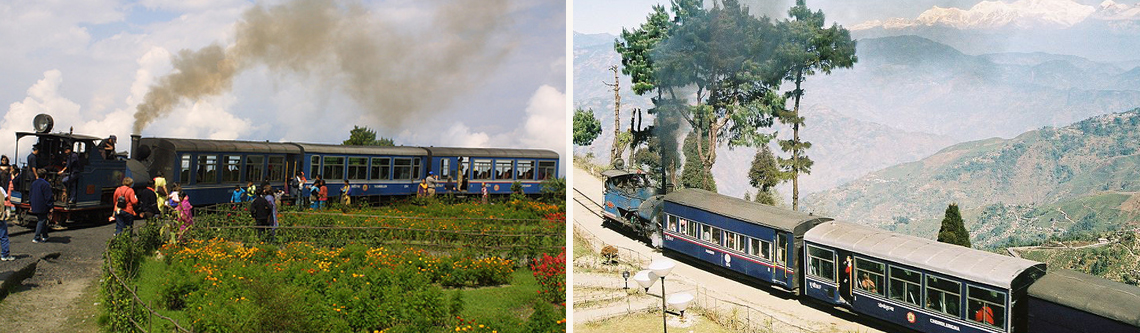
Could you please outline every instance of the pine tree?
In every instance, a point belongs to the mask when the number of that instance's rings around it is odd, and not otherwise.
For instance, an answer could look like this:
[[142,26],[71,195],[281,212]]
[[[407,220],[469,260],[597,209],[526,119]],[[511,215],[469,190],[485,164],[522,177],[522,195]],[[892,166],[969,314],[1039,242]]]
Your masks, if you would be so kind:
[[960,245],[967,247],[971,247],[970,237],[960,213],[959,208],[956,204],[950,204],[945,212],[945,216],[941,224],[937,239],[940,242]]

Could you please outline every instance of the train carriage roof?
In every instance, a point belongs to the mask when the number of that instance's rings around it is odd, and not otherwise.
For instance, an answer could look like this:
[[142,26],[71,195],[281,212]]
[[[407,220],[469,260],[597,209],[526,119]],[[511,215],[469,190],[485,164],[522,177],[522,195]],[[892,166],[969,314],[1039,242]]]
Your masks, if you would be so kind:
[[356,155],[393,155],[422,156],[426,155],[425,148],[409,146],[350,146],[326,144],[296,143],[296,145],[300,146],[306,154],[333,154]]
[[801,232],[805,227],[809,227],[813,224],[831,220],[830,218],[816,216],[809,214],[783,209],[748,201],[703,190],[690,188],[678,190],[668,194],[664,197],[664,201],[699,209],[751,223],[781,230]]
[[1084,311],[1134,326],[1140,326],[1140,287],[1133,286],[1070,270],[1053,270],[1035,282],[1028,290],[1029,296],[1072,308]]
[[630,171],[613,169],[609,169],[611,170],[606,170],[601,173],[602,176],[608,179],[609,178],[619,177],[622,176],[639,174],[640,173]]
[[1010,289],[1014,280],[1028,270],[1037,270],[1043,274],[1045,270],[1045,264],[1038,262],[988,252],[913,236],[896,233],[863,225],[840,221],[832,221],[817,226],[805,234],[805,240],[820,244],[890,261],[979,283]]
[[140,145],[147,144],[154,142],[165,148],[181,152],[233,152],[256,153],[268,153],[291,154],[300,153],[301,149],[297,145],[288,143],[261,141],[212,140],[208,139],[157,138],[140,138]]
[[528,149],[506,148],[465,148],[443,147],[424,147],[434,156],[452,156],[475,157],[495,157],[518,158],[558,159],[559,155],[555,151],[544,149]]

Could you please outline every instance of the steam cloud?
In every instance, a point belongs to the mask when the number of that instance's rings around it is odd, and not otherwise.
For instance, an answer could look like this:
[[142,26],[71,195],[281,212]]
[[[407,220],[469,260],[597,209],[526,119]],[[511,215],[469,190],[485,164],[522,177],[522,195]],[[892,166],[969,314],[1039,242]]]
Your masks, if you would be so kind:
[[334,83],[363,108],[385,121],[384,127],[397,128],[410,118],[440,109],[498,65],[513,48],[513,43],[492,42],[504,37],[504,28],[509,25],[510,0],[461,0],[438,4],[431,21],[423,31],[415,31],[383,21],[358,3],[314,0],[298,0],[267,8],[259,4],[247,10],[237,24],[234,44],[227,47],[213,44],[196,51],[182,50],[172,58],[173,72],[159,79],[137,107],[133,132],[137,134],[156,120],[169,115],[180,102],[218,95],[230,91],[235,75],[261,64],[275,72],[289,71],[306,75],[314,74],[328,82]]

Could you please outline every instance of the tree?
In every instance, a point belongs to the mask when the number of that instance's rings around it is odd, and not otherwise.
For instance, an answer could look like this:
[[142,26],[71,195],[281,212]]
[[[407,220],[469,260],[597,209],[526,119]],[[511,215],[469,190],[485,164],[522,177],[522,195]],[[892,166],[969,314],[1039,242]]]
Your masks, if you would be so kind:
[[802,85],[806,77],[820,72],[826,74],[837,68],[851,68],[858,59],[855,54],[856,42],[852,40],[848,30],[836,24],[824,29],[825,17],[822,11],[813,12],[807,8],[804,0],[797,0],[796,5],[789,10],[789,18],[779,24],[783,39],[777,49],[775,57],[783,81],[792,81],[796,87],[784,95],[793,99],[793,109],[779,111],[777,115],[781,123],[792,126],[793,134],[791,139],[781,140],[779,144],[784,152],[790,153],[790,158],[781,158],[780,163],[789,174],[793,182],[792,205],[793,210],[798,210],[798,177],[800,173],[809,174],[813,163],[804,153],[812,144],[800,139],[799,131],[804,125],[804,118],[800,114],[800,103],[804,93]]
[[[704,174],[710,174],[716,160],[718,146],[726,142],[730,149],[737,146],[757,146],[766,144],[773,136],[758,130],[773,125],[775,112],[782,109],[784,98],[774,90],[780,80],[772,80],[770,65],[778,41],[777,30],[767,17],[758,18],[753,16],[736,0],[724,0],[722,4],[709,10],[691,8],[680,22],[675,21],[668,38],[661,41],[651,52],[654,68],[653,77],[665,93],[664,100],[680,106],[669,109],[688,122],[695,135],[695,152]],[[678,88],[685,88],[683,95],[696,96],[691,106],[682,102],[678,96]],[[686,161],[686,170],[691,169],[693,162]],[[711,183],[701,187],[714,187]],[[705,182],[712,179],[701,177]]]
[[341,145],[354,145],[377,146],[393,146],[395,145],[393,140],[389,138],[382,138],[378,140],[376,138],[376,132],[366,127],[353,126],[355,127],[350,131],[350,135],[349,139],[343,141]]
[[786,180],[786,175],[782,172],[774,155],[767,145],[764,145],[759,148],[752,162],[748,175],[750,183],[753,187],[757,188],[756,201],[762,203],[770,205],[775,205],[774,187],[778,185]]
[[944,219],[942,221],[940,229],[937,236],[939,242],[955,244],[967,247],[971,247],[970,236],[964,225],[964,222],[959,211],[959,207],[955,204],[950,204],[946,210]]
[[683,150],[685,161],[682,172],[681,179],[681,186],[687,188],[698,188],[717,193],[715,180],[710,171],[704,168],[701,162],[700,157],[696,150],[697,143],[701,140],[696,136],[696,132],[692,131],[684,140]]
[[599,120],[595,117],[592,109],[584,110],[580,108],[575,110],[573,121],[573,144],[581,146],[588,146],[596,139],[601,132],[601,125]]

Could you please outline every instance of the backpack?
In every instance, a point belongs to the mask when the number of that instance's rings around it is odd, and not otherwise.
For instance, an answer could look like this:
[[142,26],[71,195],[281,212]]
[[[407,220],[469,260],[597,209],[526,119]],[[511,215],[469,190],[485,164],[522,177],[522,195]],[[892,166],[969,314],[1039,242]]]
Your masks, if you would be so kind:
[[125,196],[119,196],[117,199],[116,207],[120,209],[126,209],[127,207],[127,200],[126,202]]

